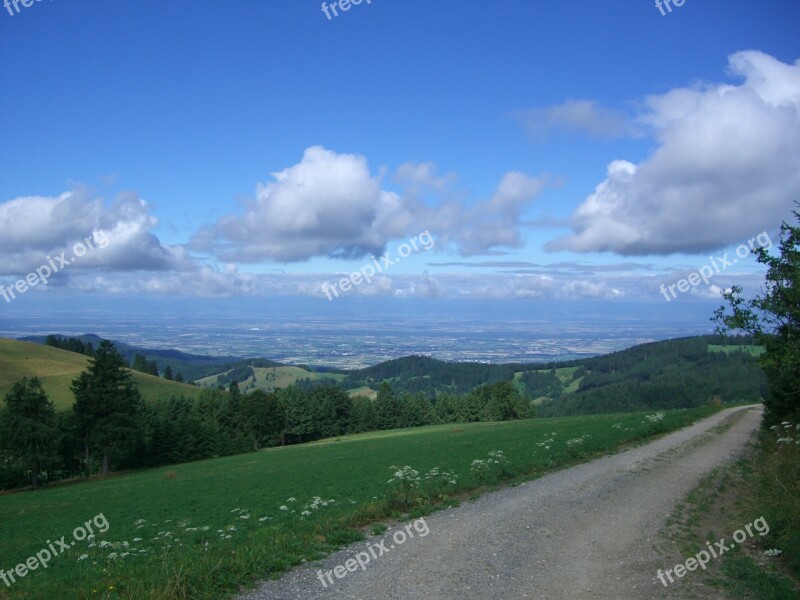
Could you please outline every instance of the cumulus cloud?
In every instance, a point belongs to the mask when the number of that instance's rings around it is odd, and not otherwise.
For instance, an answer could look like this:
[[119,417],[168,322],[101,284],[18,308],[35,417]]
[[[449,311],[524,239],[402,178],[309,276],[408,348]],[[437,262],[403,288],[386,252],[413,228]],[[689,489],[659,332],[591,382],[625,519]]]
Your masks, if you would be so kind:
[[631,132],[630,126],[624,117],[613,110],[603,107],[594,101],[585,99],[577,100],[572,99],[561,104],[518,111],[514,113],[515,118],[522,123],[526,130],[535,138],[544,138],[554,132],[581,133],[600,138],[611,138],[623,136]]
[[572,215],[571,226],[574,233],[548,243],[547,249],[583,252],[606,251],[627,255],[699,253],[746,241],[763,230],[773,230],[789,213],[800,194],[800,60],[788,65],[758,51],[743,51],[729,57],[729,73],[743,80],[740,84],[706,84],[683,88],[647,98],[639,123],[649,128],[660,145],[647,159],[638,164],[618,159],[609,164],[606,178]]
[[381,177],[372,175],[365,157],[351,154],[339,154],[319,146],[307,148],[300,163],[272,174],[273,181],[258,186],[255,199],[245,205],[243,214],[225,216],[193,237],[190,247],[208,252],[223,260],[250,263],[266,261],[299,262],[318,257],[350,259],[382,254],[388,242],[410,236],[427,229],[439,240],[464,255],[491,253],[500,248],[517,248],[523,244],[520,217],[544,187],[543,181],[517,172],[505,173],[492,198],[470,204],[455,198],[452,188],[458,179],[452,174],[439,176],[433,163],[405,163],[398,168],[393,179],[403,189],[401,194],[383,189]]
[[397,195],[383,190],[379,178],[372,176],[365,157],[348,154],[337,154],[319,146],[307,148],[299,164],[272,174],[274,181],[258,186],[255,200],[246,206],[244,214],[225,216],[195,236],[192,243],[194,247],[212,252],[224,260],[234,260],[253,263],[268,260],[283,262],[303,261],[316,256],[328,256],[347,259],[372,254],[381,254],[387,240],[404,235],[415,219]]
[[57,256],[62,252],[70,255],[75,244],[84,243],[87,237],[95,242],[95,247],[70,266],[70,271],[93,269],[122,271],[135,270],[163,271],[168,270],[192,270],[196,267],[183,247],[163,245],[150,231],[158,222],[149,212],[147,202],[130,193],[120,195],[107,207],[101,198],[94,198],[88,189],[77,189],[54,197],[32,196],[13,199],[0,204],[0,275],[16,275],[28,273],[35,267],[45,263],[48,256]]

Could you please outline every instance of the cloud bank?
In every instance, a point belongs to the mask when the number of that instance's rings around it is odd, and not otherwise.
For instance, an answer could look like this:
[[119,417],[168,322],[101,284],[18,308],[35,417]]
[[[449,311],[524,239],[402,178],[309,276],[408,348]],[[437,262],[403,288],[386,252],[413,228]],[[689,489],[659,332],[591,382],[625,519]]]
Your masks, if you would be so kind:
[[758,51],[743,51],[729,57],[730,75],[744,80],[739,84],[706,84],[672,90],[666,94],[647,97],[645,111],[637,120],[650,129],[659,146],[647,159],[638,164],[618,159],[609,164],[606,178],[574,212],[571,221],[572,233],[547,244],[548,251],[613,252],[622,255],[701,253],[746,240],[765,229],[772,230],[789,214],[795,201],[800,199],[800,60],[789,65]]

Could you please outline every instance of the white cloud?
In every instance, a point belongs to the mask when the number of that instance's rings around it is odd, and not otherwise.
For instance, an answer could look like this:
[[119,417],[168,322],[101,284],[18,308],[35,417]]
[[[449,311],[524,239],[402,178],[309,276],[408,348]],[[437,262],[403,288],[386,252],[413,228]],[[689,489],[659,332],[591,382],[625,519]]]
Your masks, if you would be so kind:
[[660,146],[639,165],[623,160],[612,161],[606,178],[572,215],[572,234],[547,244],[548,250],[570,250],[580,252],[607,251],[625,255],[700,253],[747,240],[764,230],[774,230],[789,214],[795,201],[800,199],[800,60],[791,66],[758,51],[734,53],[729,59],[729,72],[745,81],[738,85],[722,84],[688,87],[649,97],[640,122],[651,129]]
[[381,177],[371,175],[366,157],[350,154],[338,154],[319,146],[307,148],[300,163],[273,174],[273,181],[258,186],[255,200],[247,204],[242,214],[225,216],[193,237],[191,247],[209,252],[223,260],[256,263],[264,261],[298,262],[320,257],[351,259],[382,254],[388,242],[410,236],[426,230],[464,255],[492,253],[502,248],[517,248],[523,245],[520,217],[544,187],[543,181],[517,172],[505,173],[492,199],[471,204],[453,198],[450,188],[458,181],[454,175],[439,176],[433,163],[406,163],[397,169],[394,179],[403,189],[402,195],[383,189]]
[[381,253],[387,239],[405,232],[412,219],[396,195],[382,190],[379,178],[371,176],[365,157],[348,154],[336,154],[317,145],[306,150],[300,163],[273,174],[273,182],[258,185],[255,201],[248,205],[243,215],[232,215],[221,218],[215,225],[200,232],[193,240],[194,247],[212,251],[223,260],[250,262],[269,260],[285,262],[303,261],[316,256],[351,258]]
[[109,207],[99,198],[94,198],[88,190],[80,188],[54,197],[31,196],[13,199],[0,204],[0,274],[26,274],[45,262],[48,256],[57,256],[63,251],[69,256],[74,245],[89,237],[95,240],[107,238],[107,245],[98,245],[70,266],[70,271],[93,269],[122,271],[135,270],[163,271],[168,270],[191,270],[196,268],[183,247],[163,245],[150,231],[158,222],[150,213],[147,203],[133,194],[120,194]]

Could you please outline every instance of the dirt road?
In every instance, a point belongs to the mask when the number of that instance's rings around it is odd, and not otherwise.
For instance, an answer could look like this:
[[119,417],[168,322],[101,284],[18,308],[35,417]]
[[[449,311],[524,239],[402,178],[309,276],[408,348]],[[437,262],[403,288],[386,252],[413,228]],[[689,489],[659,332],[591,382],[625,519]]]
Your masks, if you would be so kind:
[[[657,569],[675,565],[664,558],[665,541],[657,535],[670,511],[711,469],[738,456],[761,421],[761,407],[727,409],[705,420],[646,445],[548,475],[537,480],[485,496],[473,502],[426,517],[427,535],[421,523],[404,530],[406,541],[396,545],[398,527],[290,572],[281,580],[262,583],[258,589],[240,597],[244,600],[309,600],[325,598],[371,599],[570,599],[635,600],[684,597],[681,586],[692,585],[690,576],[665,589],[655,576]],[[344,576],[326,579],[324,574],[366,550],[369,545],[376,558]],[[726,431],[716,426],[723,423],[731,425]]]

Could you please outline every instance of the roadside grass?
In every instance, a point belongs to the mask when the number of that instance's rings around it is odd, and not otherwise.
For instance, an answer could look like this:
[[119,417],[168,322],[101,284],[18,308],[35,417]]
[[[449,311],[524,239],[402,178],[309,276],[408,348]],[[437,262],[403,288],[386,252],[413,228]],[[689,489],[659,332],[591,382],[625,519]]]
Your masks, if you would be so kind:
[[676,548],[684,560],[724,537],[726,545],[730,543],[733,533],[762,516],[770,530],[765,536],[757,534],[710,562],[706,570],[697,570],[691,574],[692,585],[681,587],[688,594],[694,593],[696,598],[723,597],[759,600],[788,600],[800,598],[800,426],[785,422],[769,431],[760,430],[742,458],[733,463],[714,470],[691,492],[668,521],[665,535],[676,544]]
[[55,598],[222,599],[261,578],[275,577],[295,564],[318,559],[383,527],[386,520],[420,516],[474,497],[497,486],[538,477],[545,473],[629,446],[687,425],[717,411],[712,407],[652,414],[640,413],[437,426],[349,436],[321,442],[135,472],[95,481],[0,496],[0,568],[8,572],[63,535],[69,544],[75,529],[102,512],[110,527],[103,533],[96,530],[94,538],[76,542],[50,561],[47,569],[37,568],[8,587],[0,584],[0,598],[49,599]]

